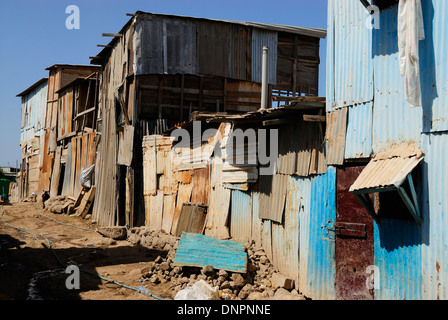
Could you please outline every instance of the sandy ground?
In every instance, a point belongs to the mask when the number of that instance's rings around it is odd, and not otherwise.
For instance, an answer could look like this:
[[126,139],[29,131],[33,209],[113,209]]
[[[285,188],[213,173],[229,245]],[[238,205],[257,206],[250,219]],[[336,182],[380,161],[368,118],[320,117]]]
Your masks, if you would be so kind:
[[[142,269],[147,262],[155,260],[158,256],[162,256],[164,252],[156,251],[124,241],[115,241],[104,237],[95,231],[95,226],[91,221],[72,216],[53,214],[44,210],[39,210],[37,203],[25,203],[3,204],[4,215],[0,222],[0,300],[159,300],[153,297],[144,295],[134,290],[101,278],[92,273],[132,288],[147,287],[156,297],[166,300],[172,300],[174,295],[167,282],[152,286],[147,282],[141,283],[138,270]],[[67,289],[65,280],[72,275],[66,272],[65,266],[74,264],[80,268],[80,289]],[[39,240],[29,233],[10,227],[6,223],[18,228],[26,230],[36,235]],[[49,249],[47,238],[53,250]],[[91,232],[77,227],[93,230]]]

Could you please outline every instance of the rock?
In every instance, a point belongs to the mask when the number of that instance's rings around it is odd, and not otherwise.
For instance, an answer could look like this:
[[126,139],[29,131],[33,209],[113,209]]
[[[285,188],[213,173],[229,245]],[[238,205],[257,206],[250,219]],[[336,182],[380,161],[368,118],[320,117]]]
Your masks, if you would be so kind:
[[274,300],[305,300],[305,298],[297,293],[295,294],[291,294],[290,292],[283,288],[278,288],[275,293],[273,297]]
[[249,294],[246,298],[246,300],[262,300],[263,298],[263,293],[255,291],[250,292]]
[[293,289],[294,285],[294,280],[283,275],[279,273],[275,273],[272,275],[271,282],[273,287],[276,288],[282,288],[290,290]]
[[253,288],[252,285],[248,284],[246,284],[240,291],[238,294],[238,298],[242,299],[246,299],[249,295]]
[[207,265],[202,267],[201,272],[202,274],[209,275],[213,273],[214,271],[214,267],[211,265]]
[[159,267],[160,269],[166,271],[164,270],[168,270],[170,269],[170,265],[169,262],[165,262],[167,261],[163,262],[159,265]]
[[246,283],[245,279],[243,278],[241,274],[237,273],[233,273],[231,277],[232,281],[233,280],[235,288],[236,287],[243,287]]
[[110,227],[99,227],[97,230],[100,234],[106,237],[111,238],[115,240],[125,240],[127,237],[127,232],[125,227],[121,226],[114,226]]
[[220,269],[218,273],[218,276],[224,278],[225,280],[228,276],[228,272],[222,269]]

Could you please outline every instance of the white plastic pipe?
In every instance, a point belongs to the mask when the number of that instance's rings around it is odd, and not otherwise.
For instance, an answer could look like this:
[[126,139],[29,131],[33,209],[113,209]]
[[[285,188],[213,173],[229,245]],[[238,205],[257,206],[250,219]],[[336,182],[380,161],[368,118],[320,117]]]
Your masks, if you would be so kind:
[[262,59],[262,85],[261,104],[261,109],[267,109],[268,105],[268,53],[268,47],[264,46],[262,54],[263,54]]

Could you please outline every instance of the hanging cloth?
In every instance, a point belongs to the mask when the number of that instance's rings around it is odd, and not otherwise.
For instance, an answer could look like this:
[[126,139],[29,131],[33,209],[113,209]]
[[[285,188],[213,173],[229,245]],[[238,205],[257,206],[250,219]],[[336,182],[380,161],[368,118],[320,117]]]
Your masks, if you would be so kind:
[[421,90],[420,81],[419,58],[419,41],[425,39],[421,1],[422,0],[400,0],[398,10],[398,37],[399,59],[399,65],[401,74],[405,79],[405,92],[406,100],[413,106],[421,106]]

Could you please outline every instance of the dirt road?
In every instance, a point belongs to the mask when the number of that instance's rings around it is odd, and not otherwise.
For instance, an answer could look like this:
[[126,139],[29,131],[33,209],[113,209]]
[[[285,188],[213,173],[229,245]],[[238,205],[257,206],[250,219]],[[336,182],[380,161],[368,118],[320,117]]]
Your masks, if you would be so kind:
[[[39,209],[38,204],[22,202],[3,206],[3,214],[0,223],[0,300],[146,300],[159,300],[151,296],[143,295],[134,289],[142,285],[150,289],[153,295],[161,299],[173,299],[173,293],[166,283],[152,287],[146,283],[142,284],[133,270],[141,269],[144,264],[157,258],[161,253],[138,245],[133,245],[127,241],[117,241],[104,237],[95,231],[95,226],[91,220],[84,220],[79,217],[55,214]],[[66,280],[71,274],[66,272],[66,265],[77,265],[80,270],[80,289],[67,289]]]

